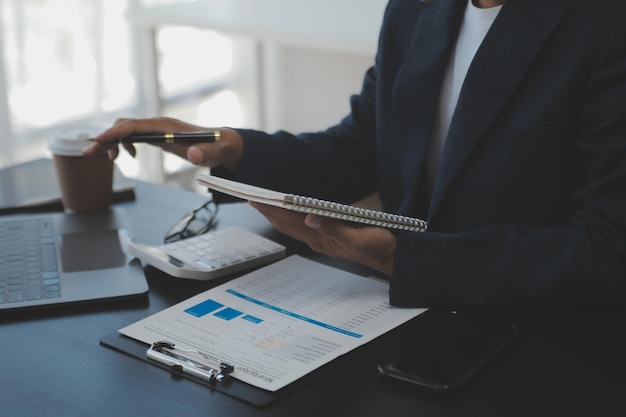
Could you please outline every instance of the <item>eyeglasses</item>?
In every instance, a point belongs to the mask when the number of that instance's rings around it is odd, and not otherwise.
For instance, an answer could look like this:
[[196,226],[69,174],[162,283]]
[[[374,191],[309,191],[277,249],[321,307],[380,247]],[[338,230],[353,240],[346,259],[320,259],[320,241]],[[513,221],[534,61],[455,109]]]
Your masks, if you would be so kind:
[[205,233],[215,226],[217,222],[216,218],[218,207],[212,199],[197,207],[191,212],[187,214],[172,227],[167,233],[164,239],[164,243],[166,244],[182,240]]

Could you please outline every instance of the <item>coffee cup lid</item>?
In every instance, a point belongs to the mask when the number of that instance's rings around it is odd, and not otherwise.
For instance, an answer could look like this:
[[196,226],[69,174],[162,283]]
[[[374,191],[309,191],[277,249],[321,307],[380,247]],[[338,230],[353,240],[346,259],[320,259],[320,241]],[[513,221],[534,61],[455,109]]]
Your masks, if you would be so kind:
[[86,139],[94,137],[102,131],[101,129],[91,128],[76,128],[59,132],[48,140],[48,147],[51,152],[56,155],[69,156],[81,156],[84,149],[94,144]]

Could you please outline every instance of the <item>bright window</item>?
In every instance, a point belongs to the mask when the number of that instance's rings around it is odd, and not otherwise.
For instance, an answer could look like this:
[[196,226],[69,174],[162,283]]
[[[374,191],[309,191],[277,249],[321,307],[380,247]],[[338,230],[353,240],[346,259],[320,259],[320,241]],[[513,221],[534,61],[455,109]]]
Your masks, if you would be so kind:
[[[178,0],[0,0],[0,145],[4,149],[0,156],[0,166],[48,155],[44,141],[55,132],[77,126],[108,127],[119,117],[145,117],[168,116],[205,126],[242,126],[241,102],[237,91],[231,88],[234,47],[230,40],[212,31],[184,27],[160,26],[154,28],[153,43],[156,67],[147,67],[144,58],[146,33],[150,30],[129,22],[128,11],[161,3],[174,3]],[[150,160],[136,160],[123,153],[117,163],[126,175],[160,182],[191,165],[180,158],[162,155],[152,149],[142,153]],[[146,82],[151,76],[157,81],[152,84]]]
[[127,4],[125,0],[106,1],[58,0],[0,0],[2,20],[1,27],[9,111],[12,133],[17,135],[34,130],[104,114],[132,106],[137,93],[136,83],[131,65],[130,38],[124,15]]

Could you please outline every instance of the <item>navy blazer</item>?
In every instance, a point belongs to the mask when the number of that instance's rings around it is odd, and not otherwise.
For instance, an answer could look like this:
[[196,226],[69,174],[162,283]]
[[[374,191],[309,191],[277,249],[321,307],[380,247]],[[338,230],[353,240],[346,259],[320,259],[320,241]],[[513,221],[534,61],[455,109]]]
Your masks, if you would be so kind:
[[281,131],[273,134],[241,129],[245,148],[237,178],[254,184],[344,202],[355,201],[379,190],[384,210],[411,216],[427,217],[429,228],[425,233],[399,232],[389,299],[398,306],[453,307],[496,305],[562,304],[622,305],[626,299],[626,29],[626,7],[623,0],[507,0],[472,62],[460,94],[443,153],[441,167],[432,196],[428,195],[424,168],[443,76],[468,0],[436,0],[428,4],[417,0],[391,0],[385,13],[375,65],[366,73],[361,93],[351,98],[351,114],[326,131],[296,135]]

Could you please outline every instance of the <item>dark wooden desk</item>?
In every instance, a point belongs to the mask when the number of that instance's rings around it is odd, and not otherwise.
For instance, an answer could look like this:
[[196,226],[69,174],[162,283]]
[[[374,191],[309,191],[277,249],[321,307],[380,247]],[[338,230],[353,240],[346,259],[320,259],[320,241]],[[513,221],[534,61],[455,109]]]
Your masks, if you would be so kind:
[[[429,312],[340,359],[324,376],[311,379],[301,388],[267,407],[257,408],[186,380],[176,380],[163,370],[99,345],[98,340],[122,327],[208,288],[214,284],[173,279],[152,268],[146,268],[151,290],[147,297],[127,301],[0,315],[0,354],[5,362],[0,367],[0,416],[21,417],[70,416],[283,416],[287,417],[326,416],[590,416],[626,416],[626,377],[626,313],[619,312],[558,310],[551,312],[487,312],[482,314],[518,324],[519,337],[513,345],[499,355],[462,390],[453,396],[442,396],[379,379],[376,374],[376,364],[410,341],[420,329],[427,326],[437,312]],[[138,182],[136,201],[117,205],[126,209],[134,228],[133,233],[138,241],[157,244],[174,221],[207,197],[189,192]],[[219,227],[238,224],[287,244],[291,250],[339,267],[353,269],[349,264],[316,256],[303,247],[278,235],[260,215],[243,203],[221,206]]]

